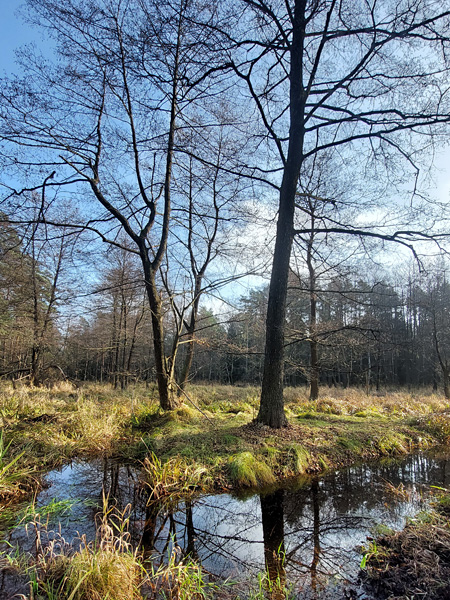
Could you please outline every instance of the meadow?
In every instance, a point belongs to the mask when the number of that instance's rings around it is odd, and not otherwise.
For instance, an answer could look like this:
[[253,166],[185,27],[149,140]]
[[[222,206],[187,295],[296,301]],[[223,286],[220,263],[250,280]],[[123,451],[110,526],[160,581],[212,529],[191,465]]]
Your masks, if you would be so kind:
[[[160,411],[155,388],[139,384],[121,392],[107,385],[89,384],[78,387],[62,382],[50,389],[26,386],[17,388],[3,382],[0,399],[0,528],[5,532],[15,521],[17,510],[37,494],[46,472],[73,460],[108,456],[135,465],[141,470],[141,483],[148,495],[148,504],[174,503],[200,493],[269,489],[292,479],[387,456],[397,456],[447,443],[450,438],[450,417],[448,400],[428,390],[391,390],[372,394],[356,389],[329,388],[316,402],[308,401],[306,389],[290,388],[286,389],[286,411],[290,426],[277,431],[254,423],[258,408],[258,389],[251,387],[192,385],[188,389],[184,404],[173,412]],[[244,593],[210,583],[195,562],[174,560],[153,570],[142,562],[138,549],[132,548],[126,540],[126,516],[112,518],[107,509],[101,524],[98,545],[87,541],[78,550],[43,548],[36,562],[4,554],[2,560],[27,575],[30,581],[30,599],[103,599],[153,598],[264,597],[266,593],[287,595],[269,580]],[[121,524],[111,528],[111,522]]]

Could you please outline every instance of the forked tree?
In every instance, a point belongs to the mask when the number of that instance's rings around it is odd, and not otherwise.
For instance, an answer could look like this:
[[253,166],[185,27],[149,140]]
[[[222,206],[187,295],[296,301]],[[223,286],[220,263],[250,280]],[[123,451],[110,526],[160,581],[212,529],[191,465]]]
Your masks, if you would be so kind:
[[[85,3],[80,0],[70,0],[63,5],[53,0],[33,0],[28,3],[28,18],[47,30],[56,45],[59,62],[54,63],[30,49],[22,51],[22,67],[27,76],[3,82],[1,96],[2,109],[0,134],[3,141],[3,164],[6,183],[28,180],[21,190],[11,189],[8,200],[22,203],[25,191],[42,188],[42,173],[53,169],[52,179],[45,178],[48,201],[54,203],[61,194],[78,200],[84,220],[82,227],[98,234],[104,242],[134,253],[139,257],[151,315],[156,374],[161,408],[172,409],[178,405],[175,377],[175,356],[166,354],[161,273],[169,242],[176,244],[176,237],[170,238],[173,220],[173,187],[177,148],[194,114],[196,130],[202,130],[204,124],[198,117],[199,113],[208,119],[208,110],[201,100],[209,94],[200,81],[202,70],[210,69],[211,63],[203,59],[210,40],[207,33],[199,29],[191,17],[201,15],[207,23],[215,17],[211,7],[186,0],[158,2],[142,0]],[[204,275],[216,236],[213,232],[210,236],[211,247],[198,275]],[[196,287],[194,313],[201,291]],[[125,245],[120,242],[124,234],[129,240]]]

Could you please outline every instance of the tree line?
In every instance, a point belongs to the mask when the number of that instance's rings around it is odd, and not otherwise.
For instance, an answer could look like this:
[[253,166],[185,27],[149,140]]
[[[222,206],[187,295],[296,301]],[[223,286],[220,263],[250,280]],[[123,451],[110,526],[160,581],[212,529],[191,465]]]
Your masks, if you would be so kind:
[[[0,129],[4,224],[21,229],[31,261],[33,309],[31,375],[37,382],[58,290],[59,263],[44,280],[51,290],[43,314],[39,304],[39,252],[50,239],[60,241],[61,259],[72,242],[87,248],[94,236],[135,264],[145,297],[136,309],[132,289],[121,284],[113,302],[108,368],[124,386],[136,356],[140,324],[151,328],[152,353],[143,367],[156,380],[162,409],[176,408],[194,363],[194,347],[205,333],[200,320],[202,297],[214,295],[231,280],[262,268],[267,256],[252,240],[253,226],[265,220],[272,265],[265,318],[259,422],[274,427],[284,427],[283,390],[287,378],[305,373],[315,399],[326,371],[326,347],[361,331],[369,344],[369,318],[363,310],[352,325],[339,320],[330,307],[329,326],[335,321],[335,331],[325,332],[324,276],[360,252],[376,255],[375,245],[405,248],[419,262],[424,242],[431,242],[437,252],[444,251],[448,231],[443,204],[425,194],[422,171],[435,147],[447,139],[449,118],[448,55],[450,12],[432,0],[360,1],[346,0],[236,1],[70,0],[61,5],[53,0],[29,0],[24,9],[28,22],[40,28],[52,43],[42,48],[29,46],[18,52],[18,73],[2,78]],[[340,358],[336,370],[353,380],[355,365],[370,378],[384,351],[378,355],[372,340],[362,359]],[[307,325],[291,316],[291,298],[294,287],[307,296]],[[436,316],[432,337],[443,378],[448,370]],[[309,348],[307,363],[300,356],[304,340]]]
[[[442,261],[430,265],[428,271],[421,273],[415,265],[404,266],[405,274],[394,283],[387,272],[378,280],[368,280],[365,265],[352,275],[335,273],[315,286],[315,315],[311,315],[311,290],[307,271],[302,277],[291,272],[288,289],[284,385],[309,387],[311,400],[318,398],[320,387],[355,386],[378,391],[393,386],[442,386],[446,397],[450,397],[450,283],[447,278],[448,266]],[[129,252],[119,249],[109,253],[102,280],[95,284],[89,302],[89,315],[62,318],[55,305],[55,268],[62,277],[65,267],[63,260],[49,262],[49,256],[32,257],[32,248],[24,246],[14,228],[3,224],[0,245],[2,256],[0,271],[2,310],[0,370],[3,377],[25,378],[37,384],[66,377],[74,381],[94,381],[111,383],[115,388],[125,389],[130,383],[154,381],[156,368],[152,347],[152,332],[144,285],[138,264]],[[177,381],[261,386],[264,356],[265,327],[269,289],[265,283],[242,295],[231,308],[199,307],[195,335],[187,329],[180,337],[168,294],[163,300],[166,353],[171,353],[175,342],[181,344]],[[188,378],[184,370],[189,360]]]

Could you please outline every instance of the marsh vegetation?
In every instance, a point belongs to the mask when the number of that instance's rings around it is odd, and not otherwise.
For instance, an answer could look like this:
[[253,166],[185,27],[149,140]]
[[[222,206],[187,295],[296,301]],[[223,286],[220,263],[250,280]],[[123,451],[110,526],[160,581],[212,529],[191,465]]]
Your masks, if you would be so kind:
[[[257,572],[252,573],[252,584],[240,582],[238,588],[224,587],[223,579],[210,578],[191,550],[181,553],[173,543],[157,550],[169,559],[149,567],[138,538],[131,539],[126,505],[105,504],[101,501],[101,477],[91,512],[100,512],[97,537],[91,532],[83,538],[83,520],[78,524],[82,542],[73,546],[72,540],[47,538],[41,529],[53,513],[61,520],[74,503],[84,501],[76,491],[75,498],[51,499],[51,486],[45,511],[24,508],[37,497],[48,471],[69,464],[74,460],[106,459],[128,465],[134,474],[133,484],[140,490],[143,522],[156,524],[162,505],[167,515],[207,494],[228,492],[253,494],[261,490],[274,490],[280,485],[349,465],[383,457],[398,457],[446,443],[450,434],[447,399],[429,392],[408,393],[393,391],[385,395],[369,395],[355,389],[335,389],[318,401],[311,402],[306,389],[287,389],[287,411],[290,427],[276,430],[253,423],[258,405],[257,389],[250,387],[190,385],[185,403],[173,412],[161,412],[156,391],[143,385],[122,392],[109,385],[87,384],[78,388],[66,382],[52,388],[14,387],[6,382],[2,389],[1,416],[2,421],[1,490],[0,519],[4,540],[19,522],[26,523],[43,546],[33,559],[13,558],[14,552],[5,547],[2,560],[31,577],[31,598],[104,598],[108,588],[111,598],[165,597],[169,598],[212,597],[263,597],[271,588],[274,595],[288,592],[289,581],[280,582],[277,563],[272,564],[272,575],[265,575],[256,588]],[[115,592],[114,575],[125,569],[128,574]],[[144,539],[154,539],[155,532],[146,527]],[[266,572],[262,563],[260,573]]]

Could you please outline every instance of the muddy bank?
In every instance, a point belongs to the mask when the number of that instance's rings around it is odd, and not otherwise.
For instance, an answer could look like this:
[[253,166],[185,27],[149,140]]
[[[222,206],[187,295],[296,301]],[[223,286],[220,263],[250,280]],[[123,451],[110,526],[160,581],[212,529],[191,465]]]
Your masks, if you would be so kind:
[[366,568],[367,582],[372,590],[381,598],[420,598],[426,600],[448,600],[450,596],[450,497],[447,493],[436,505],[434,510],[428,511],[409,521],[403,530],[379,537],[369,545],[366,557],[367,561]]

